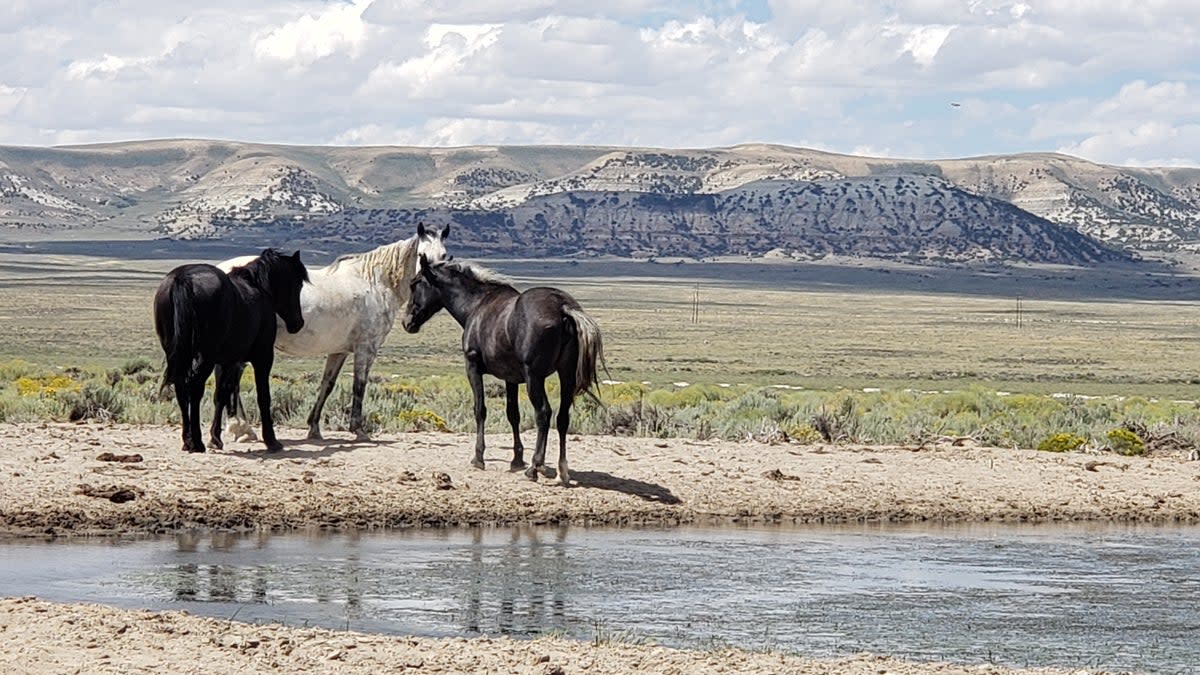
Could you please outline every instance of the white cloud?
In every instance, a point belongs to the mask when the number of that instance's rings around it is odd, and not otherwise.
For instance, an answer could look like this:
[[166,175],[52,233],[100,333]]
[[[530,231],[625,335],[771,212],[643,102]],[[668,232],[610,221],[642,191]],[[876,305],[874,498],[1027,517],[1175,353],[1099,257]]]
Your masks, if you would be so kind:
[[824,0],[767,0],[767,16],[745,17],[735,0],[618,0],[600,4],[587,0],[266,0],[248,5],[236,0],[215,0],[197,5],[139,0],[76,2],[13,2],[0,12],[0,113],[0,143],[42,143],[180,136],[304,143],[588,143],[691,147],[756,142],[802,144],[845,153],[864,148],[897,156],[937,157],[1060,149],[1103,161],[1140,163],[1155,160],[1200,164],[1200,143],[1192,125],[1200,116],[1197,88],[1200,52],[1192,26],[1200,24],[1200,3],[1162,0],[1119,0],[1101,5],[1063,0],[900,0],[888,3],[835,3]]
[[0,84],[0,115],[6,115],[15,109],[24,94],[24,89],[15,87],[11,87]]
[[336,4],[332,7],[315,15],[307,14],[270,31],[255,42],[255,54],[261,58],[288,62],[298,66],[307,66],[317,60],[341,51],[355,55],[367,36],[367,27],[362,17],[363,12],[370,3],[366,0],[358,0],[350,4]]

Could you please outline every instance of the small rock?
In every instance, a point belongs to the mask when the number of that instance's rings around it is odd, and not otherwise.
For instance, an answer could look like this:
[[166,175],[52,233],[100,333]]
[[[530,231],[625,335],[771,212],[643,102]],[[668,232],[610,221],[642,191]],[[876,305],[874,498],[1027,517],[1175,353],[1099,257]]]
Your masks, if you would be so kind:
[[134,463],[143,461],[142,455],[138,454],[123,454],[119,455],[109,452],[105,452],[97,456],[97,461],[102,461],[124,463]]

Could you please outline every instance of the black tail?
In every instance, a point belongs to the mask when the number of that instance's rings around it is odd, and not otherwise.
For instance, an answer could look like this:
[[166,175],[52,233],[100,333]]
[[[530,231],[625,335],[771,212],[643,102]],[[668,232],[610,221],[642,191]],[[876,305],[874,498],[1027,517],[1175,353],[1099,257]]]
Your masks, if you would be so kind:
[[[198,320],[195,310],[194,294],[190,283],[177,277],[172,280],[165,297],[160,298],[156,307],[156,326],[166,359],[162,387],[166,387],[175,383],[181,377],[186,378],[190,375],[196,355]],[[167,312],[171,316],[162,316]]]
[[563,307],[564,311],[575,324],[578,343],[578,356],[576,374],[576,388],[574,395],[585,394],[599,402],[598,366],[607,370],[600,331],[594,320],[580,309],[572,307]]

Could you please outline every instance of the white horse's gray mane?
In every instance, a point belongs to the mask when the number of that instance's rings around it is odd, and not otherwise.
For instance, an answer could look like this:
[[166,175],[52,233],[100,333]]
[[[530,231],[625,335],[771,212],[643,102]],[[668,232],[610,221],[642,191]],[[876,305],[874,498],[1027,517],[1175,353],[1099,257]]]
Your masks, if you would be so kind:
[[345,255],[338,258],[330,265],[330,271],[336,270],[338,266],[344,262],[358,261],[362,262],[362,271],[366,274],[380,273],[388,285],[398,292],[407,292],[407,283],[415,271],[418,237],[414,236],[407,239],[382,246],[367,252]]

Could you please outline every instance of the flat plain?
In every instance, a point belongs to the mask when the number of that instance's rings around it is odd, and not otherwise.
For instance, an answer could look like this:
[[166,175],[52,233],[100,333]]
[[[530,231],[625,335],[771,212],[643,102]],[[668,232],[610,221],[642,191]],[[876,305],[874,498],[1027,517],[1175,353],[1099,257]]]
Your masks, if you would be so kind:
[[[1103,270],[1034,267],[970,270],[905,266],[870,267],[859,263],[747,262],[685,263],[593,259],[580,261],[481,261],[513,277],[519,287],[554,284],[573,293],[603,328],[610,379],[670,386],[677,382],[791,386],[817,390],[876,388],[955,389],[975,385],[1006,391],[1195,399],[1200,370],[1200,277],[1153,267]],[[161,275],[185,259],[96,257],[73,253],[27,253],[0,249],[0,360],[17,359],[54,367],[112,367],[136,358],[162,359],[152,326],[151,299]],[[378,376],[461,375],[458,327],[442,313],[415,337],[395,328],[373,372]],[[280,357],[275,367],[282,373],[318,373],[322,360]],[[210,260],[222,259],[229,251],[216,248]],[[203,247],[185,261],[205,260]]]

